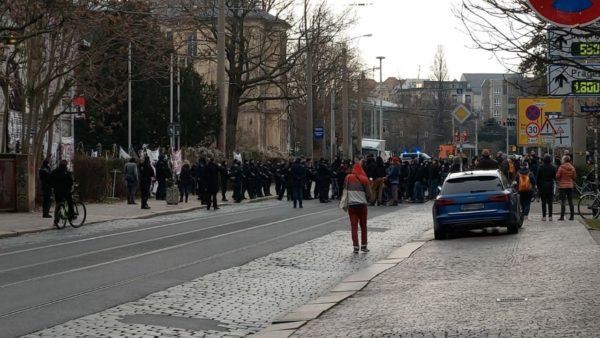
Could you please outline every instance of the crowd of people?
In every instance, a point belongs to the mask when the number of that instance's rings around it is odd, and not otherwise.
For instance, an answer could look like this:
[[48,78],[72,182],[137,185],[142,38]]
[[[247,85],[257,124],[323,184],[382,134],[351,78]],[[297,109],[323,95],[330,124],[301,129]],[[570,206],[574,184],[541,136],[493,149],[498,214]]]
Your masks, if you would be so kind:
[[[293,208],[303,208],[303,200],[318,199],[321,204],[341,199],[345,188],[348,193],[348,212],[350,219],[354,252],[367,252],[367,206],[396,206],[402,203],[422,203],[429,199],[435,199],[441,186],[449,173],[471,170],[499,170],[518,187],[523,215],[527,219],[533,195],[538,192],[542,202],[542,220],[552,220],[555,181],[558,185],[561,203],[560,220],[564,220],[566,204],[569,204],[570,220],[575,216],[572,195],[576,172],[568,154],[558,161],[548,154],[541,159],[533,152],[519,158],[498,152],[493,159],[488,149],[484,149],[479,157],[473,157],[470,162],[466,157],[450,157],[444,160],[415,158],[405,161],[396,156],[385,161],[380,157],[371,156],[355,161],[336,158],[331,162],[322,158],[318,161],[299,157],[285,161],[233,160],[229,166],[226,161],[217,162],[213,157],[200,158],[192,164],[186,159],[178,173],[174,173],[171,163],[161,154],[155,164],[146,155],[141,162],[131,158],[124,168],[124,182],[127,188],[127,204],[137,204],[135,200],[138,190],[141,197],[141,209],[149,209],[148,200],[153,192],[157,200],[166,200],[168,185],[179,190],[179,202],[188,203],[190,195],[195,196],[208,209],[218,210],[219,193],[221,202],[228,201],[227,192],[232,191],[231,197],[237,204],[243,200],[272,195],[271,190],[274,183],[274,193],[278,200],[292,201]],[[66,200],[72,214],[72,200],[70,193],[74,181],[63,160],[54,171],[45,160],[39,172],[44,200],[43,205],[43,217],[53,217],[49,214],[51,189],[54,189],[56,202]],[[361,241],[357,240],[359,224],[361,231]]]

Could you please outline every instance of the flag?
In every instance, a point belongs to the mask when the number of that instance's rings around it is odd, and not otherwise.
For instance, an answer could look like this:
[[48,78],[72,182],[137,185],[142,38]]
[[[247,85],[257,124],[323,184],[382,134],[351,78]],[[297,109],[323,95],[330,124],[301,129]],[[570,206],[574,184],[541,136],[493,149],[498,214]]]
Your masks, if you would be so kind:
[[119,147],[119,158],[127,160],[129,160],[131,157],[127,152],[126,153],[122,147]]
[[233,158],[241,163],[242,161],[242,157],[241,153],[239,153],[233,152]]

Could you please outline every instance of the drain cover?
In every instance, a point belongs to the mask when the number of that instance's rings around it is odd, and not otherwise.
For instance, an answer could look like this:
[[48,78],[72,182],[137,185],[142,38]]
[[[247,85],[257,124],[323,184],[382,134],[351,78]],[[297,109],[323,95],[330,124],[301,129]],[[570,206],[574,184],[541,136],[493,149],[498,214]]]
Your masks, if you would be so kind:
[[497,298],[496,301],[499,302],[523,302],[528,300],[528,298],[518,297],[508,297],[504,298]]

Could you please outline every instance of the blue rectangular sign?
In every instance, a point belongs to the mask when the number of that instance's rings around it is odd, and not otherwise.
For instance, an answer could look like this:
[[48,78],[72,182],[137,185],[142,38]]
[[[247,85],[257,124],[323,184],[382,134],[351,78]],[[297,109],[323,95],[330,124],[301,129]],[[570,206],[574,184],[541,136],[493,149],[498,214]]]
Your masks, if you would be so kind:
[[324,135],[324,128],[322,127],[314,127],[314,129],[313,134],[315,139],[323,139]]

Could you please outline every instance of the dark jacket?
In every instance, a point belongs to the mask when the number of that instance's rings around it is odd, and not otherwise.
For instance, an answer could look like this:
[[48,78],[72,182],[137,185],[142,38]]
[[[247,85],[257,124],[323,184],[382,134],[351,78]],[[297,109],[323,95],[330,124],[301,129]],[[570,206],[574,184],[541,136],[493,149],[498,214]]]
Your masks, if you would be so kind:
[[554,191],[554,182],[556,175],[557,168],[550,162],[545,163],[538,168],[537,175],[537,180],[536,180],[538,188],[541,192],[550,193]]
[[192,183],[192,172],[189,164],[184,164],[181,169],[181,171],[179,175],[179,184],[182,186],[190,186]]
[[42,190],[47,190],[51,189],[51,180],[50,182],[51,176],[51,170],[50,168],[47,164],[42,166],[39,170],[38,174],[40,181]]
[[55,194],[63,194],[70,193],[72,189],[73,185],[73,177],[70,171],[65,167],[59,166],[51,172],[50,177],[51,186],[54,190]]
[[307,169],[303,164],[296,162],[291,166],[290,173],[291,171],[292,183],[295,186],[303,186],[307,178]]
[[487,156],[482,156],[479,160],[476,169],[481,170],[492,170],[499,169],[499,165],[497,161],[494,160]]
[[140,164],[138,168],[140,180],[140,185],[143,187],[149,187],[151,183],[152,178],[155,176],[154,171],[154,170],[151,165],[149,159],[146,159],[145,161]]
[[206,165],[204,172],[204,181],[206,185],[207,192],[211,194],[216,194],[219,190],[219,185],[218,181],[219,175],[219,170],[217,166],[213,161],[209,161]]

